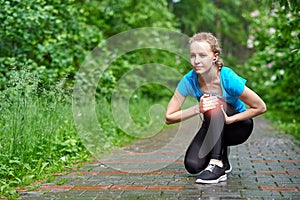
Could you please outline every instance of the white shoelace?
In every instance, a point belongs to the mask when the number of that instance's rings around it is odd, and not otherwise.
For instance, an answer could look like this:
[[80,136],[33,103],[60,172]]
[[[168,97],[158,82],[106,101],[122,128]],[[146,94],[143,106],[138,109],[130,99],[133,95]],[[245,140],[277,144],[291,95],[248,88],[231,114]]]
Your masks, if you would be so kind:
[[215,166],[214,164],[209,164],[206,168],[205,170],[207,170],[211,172],[212,172]]

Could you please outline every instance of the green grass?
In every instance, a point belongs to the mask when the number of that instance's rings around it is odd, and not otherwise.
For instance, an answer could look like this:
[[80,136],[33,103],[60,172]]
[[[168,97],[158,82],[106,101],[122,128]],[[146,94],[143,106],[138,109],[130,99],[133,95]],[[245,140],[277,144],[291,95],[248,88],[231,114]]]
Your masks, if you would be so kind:
[[285,133],[291,135],[299,142],[300,138],[300,120],[299,115],[294,114],[276,110],[269,110],[263,115],[271,121],[273,126],[279,131],[283,133]]
[[14,199],[18,197],[16,187],[23,187],[32,183],[36,180],[51,180],[51,174],[62,170],[76,162],[86,160],[91,156],[82,144],[77,134],[75,125],[73,119],[71,101],[71,95],[61,88],[60,84],[46,91],[39,88],[39,79],[33,74],[26,71],[16,71],[10,78],[5,89],[0,92],[0,112],[1,112],[0,125],[0,197],[4,196],[10,199]]
[[[12,77],[5,90],[0,91],[0,110],[1,114],[0,123],[0,197],[6,196],[9,199],[16,199],[18,195],[15,188],[21,188],[30,185],[30,188],[35,188],[40,185],[33,183],[37,180],[41,180],[45,182],[53,180],[53,173],[62,171],[69,167],[73,167],[75,163],[86,161],[93,157],[83,144],[83,140],[78,134],[76,125],[74,121],[72,109],[72,94],[64,90],[61,83],[56,86],[46,90],[39,89],[39,80],[35,75],[27,72],[21,73],[18,72]],[[96,110],[99,127],[102,131],[105,141],[95,144],[102,147],[101,152],[108,151],[115,146],[123,146],[140,137],[128,134],[117,125],[111,113],[111,105],[107,101],[97,100]],[[130,101],[129,111],[136,125],[142,127],[148,124],[150,119],[148,113],[150,107],[155,103],[161,103],[139,98]],[[165,107],[167,102],[166,100],[162,100],[162,106]],[[95,137],[90,139],[97,141]]]
[[84,160],[88,158],[88,154],[76,134],[76,128],[73,122],[70,100],[65,97],[59,96],[59,91],[55,91],[37,94],[35,90],[27,90],[31,85],[20,85],[16,84],[1,92],[2,97],[1,102],[0,137],[1,142],[0,165],[0,195],[12,199],[18,196],[15,190],[16,186],[20,187],[31,184],[35,180],[45,178],[54,172],[62,170],[73,163],[78,160]]

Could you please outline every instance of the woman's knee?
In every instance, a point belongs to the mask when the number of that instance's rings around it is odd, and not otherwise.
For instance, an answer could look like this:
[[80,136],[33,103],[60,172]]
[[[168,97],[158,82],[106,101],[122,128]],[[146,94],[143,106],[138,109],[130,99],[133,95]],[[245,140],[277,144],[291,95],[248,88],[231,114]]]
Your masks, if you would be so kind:
[[225,144],[228,146],[232,146],[241,144],[247,141],[251,134],[253,130],[253,121],[251,118],[250,120],[246,120],[232,124],[226,127],[225,128]]
[[225,117],[224,119],[224,115],[220,107],[221,106],[219,106],[215,108],[207,111],[204,114],[204,123],[207,127],[209,125],[211,121],[213,121],[219,123],[224,123]]

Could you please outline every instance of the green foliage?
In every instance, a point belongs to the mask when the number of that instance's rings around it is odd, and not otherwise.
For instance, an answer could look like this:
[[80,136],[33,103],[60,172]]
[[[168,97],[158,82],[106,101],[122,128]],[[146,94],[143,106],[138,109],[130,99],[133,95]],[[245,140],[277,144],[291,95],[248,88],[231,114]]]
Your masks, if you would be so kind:
[[299,6],[298,9],[291,7],[286,7],[276,3],[272,3],[271,10],[265,9],[253,11],[249,18],[252,22],[251,30],[248,42],[249,47],[255,49],[255,53],[246,65],[245,68],[245,72],[248,73],[251,78],[250,86],[257,89],[268,103],[268,107],[274,109],[279,109],[283,111],[296,114],[300,111],[299,96],[300,92],[299,88],[300,82],[299,78],[300,73],[298,64],[300,60],[300,53],[299,44],[300,36],[299,31],[300,27]]
[[272,123],[277,130],[284,133],[287,133],[294,136],[297,141],[294,141],[299,145],[300,145],[299,140],[300,142],[300,124],[299,117],[290,113],[286,113],[282,111],[274,110],[269,110],[264,116],[271,120]]
[[[133,0],[123,0],[97,1],[93,0],[91,1],[82,3],[82,5],[89,13],[93,13],[89,18],[89,23],[95,26],[100,27],[105,37],[109,38],[109,37],[122,32],[137,28],[146,27],[155,27],[164,28],[175,31],[177,23],[175,16],[168,8],[168,4],[166,0],[160,0],[156,1],[148,0],[143,1]],[[101,75],[97,90],[97,97],[105,96],[107,100],[110,100],[113,89],[116,85],[118,80],[127,72],[132,70],[138,65],[142,65],[146,63],[155,63],[164,64],[176,68],[185,68],[186,66],[180,66],[182,63],[175,62],[179,59],[173,54],[159,50],[147,49],[142,49],[124,55],[113,62],[105,72]],[[163,91],[157,95],[153,95],[153,93],[157,93],[157,86],[147,86],[147,89],[142,91],[141,95],[145,95],[158,98],[164,96]],[[121,41],[124,42],[131,42],[129,41]]]
[[251,58],[245,65],[240,67],[242,71],[249,80],[248,85],[260,94],[266,102],[268,108],[274,116],[268,115],[275,123],[279,129],[293,134],[299,139],[299,123],[300,119],[298,114],[300,110],[300,90],[299,88],[300,82],[299,78],[300,74],[299,68],[300,56],[300,51],[299,47],[300,39],[299,29],[300,29],[299,5],[292,3],[295,1],[281,1],[277,2],[271,1],[264,1],[261,5],[267,5],[252,11],[247,18],[251,23],[248,41],[248,47],[253,50],[254,54]]
[[[130,78],[129,83],[130,81],[133,88],[140,83],[145,82],[145,77],[156,77],[155,80],[165,80],[165,84],[166,83],[172,84],[175,88],[179,80],[179,79],[174,80],[174,76],[172,76],[170,71],[165,71],[164,69],[162,73],[157,73],[159,66],[162,65],[172,68],[183,74],[191,70],[191,66],[189,62],[183,58],[178,55],[162,50],[154,49],[141,49],[129,53],[123,56],[111,64],[110,70],[118,80],[125,74],[135,68],[135,76]],[[169,99],[171,95],[169,89],[157,84],[148,84],[143,86],[135,95],[148,97],[152,100],[156,100],[165,98]],[[145,71],[145,64],[153,65],[153,69]]]
[[1,24],[0,35],[1,39],[0,44],[0,67],[1,71],[0,76],[0,89],[6,84],[6,79],[9,75],[11,68],[21,69],[25,66],[32,71],[39,71],[43,76],[42,81],[46,83],[55,83],[60,78],[67,76],[73,77],[80,64],[89,51],[97,45],[102,37],[101,32],[97,27],[87,24],[84,15],[87,15],[85,10],[76,5],[75,0],[69,0],[65,1],[59,0],[48,2],[44,0],[39,0],[35,1],[31,0],[0,0],[0,18]]
[[182,0],[175,3],[171,0],[169,0],[169,3],[173,9],[176,16],[179,20],[180,24],[180,28],[185,34],[192,35],[198,32],[212,32],[221,41],[223,52],[222,56],[226,66],[234,67],[238,63],[243,63],[249,56],[249,52],[246,47],[247,34],[247,30],[249,22],[243,17],[243,13],[248,12],[249,9],[255,9],[259,1],[255,1],[219,0],[212,1],[210,0]]
[[191,35],[200,31],[216,32],[215,31],[215,24],[216,8],[214,4],[209,0],[203,0],[205,1],[197,0],[187,0],[183,1],[179,1],[178,3],[172,3],[172,1],[170,1],[170,5],[171,3],[175,14],[180,20],[180,27],[183,32],[187,34]]
[[71,105],[69,96],[59,85],[51,90],[53,92],[43,91],[39,91],[39,77],[34,73],[30,73],[24,70],[13,70],[10,74],[9,81],[5,89],[1,91],[1,100],[0,109],[1,113],[0,126],[0,139],[1,143],[0,164],[0,181],[3,185],[0,191],[0,195],[15,197],[16,193],[13,187],[30,184],[34,180],[42,178],[53,170],[61,170],[69,164],[77,160],[82,160],[86,159],[88,154],[85,150],[76,134],[76,130],[72,120]]
[[112,36],[121,32],[136,28],[145,27],[156,27],[165,28],[173,30],[176,24],[175,15],[168,9],[167,0],[155,0],[157,1],[147,0],[140,1],[138,0],[108,0],[100,2],[96,0],[92,0],[82,4],[89,12],[93,16],[90,16],[90,23],[99,27],[100,27],[106,37]]
[[[1,100],[0,107],[1,114],[0,125],[0,186],[0,196],[5,196],[13,199],[18,196],[14,188],[27,185],[38,179],[49,179],[49,174],[59,171],[75,162],[87,159],[90,155],[83,145],[77,133],[73,118],[71,100],[71,88],[78,69],[89,52],[106,38],[125,30],[147,26],[152,27],[162,27],[175,30],[175,16],[168,10],[166,1],[162,0],[158,1],[110,0],[99,1],[63,0],[48,1],[42,0],[0,0],[0,18],[1,22],[0,37],[0,96]],[[97,97],[104,97],[109,100],[118,80],[126,71],[130,71],[138,63],[144,64],[149,55],[143,52],[133,55],[125,55],[122,59],[115,62],[115,67],[110,67],[103,75],[96,74],[88,78],[92,80],[100,78],[97,90]],[[99,115],[99,125],[105,134],[110,145],[103,144],[103,150],[106,151],[114,146],[121,146],[131,141],[135,138],[127,135],[115,125],[111,115],[110,104],[105,107],[100,103],[97,107],[106,118]],[[158,86],[149,86],[148,90],[144,88],[140,94],[151,97]],[[131,109],[137,110],[149,101],[140,100],[132,102]],[[136,112],[137,123],[142,125],[147,124],[144,114]],[[154,62],[163,56],[157,51],[151,58]],[[169,63],[175,55],[164,54]]]

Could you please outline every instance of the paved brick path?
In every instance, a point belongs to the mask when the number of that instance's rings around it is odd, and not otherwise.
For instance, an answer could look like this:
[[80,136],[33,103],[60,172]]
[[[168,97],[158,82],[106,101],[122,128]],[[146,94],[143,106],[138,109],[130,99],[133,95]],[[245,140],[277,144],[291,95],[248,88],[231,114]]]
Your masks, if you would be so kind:
[[[179,156],[175,161],[168,165],[169,161],[165,161],[166,166],[159,170],[136,173],[130,173],[123,171],[117,171],[110,167],[110,162],[106,161],[106,165],[99,163],[87,164],[82,169],[68,173],[67,175],[59,176],[55,182],[44,184],[35,191],[20,191],[21,199],[78,199],[82,200],[89,199],[143,199],[147,200],[152,199],[235,199],[300,199],[300,148],[293,143],[293,139],[287,135],[277,133],[268,123],[264,118],[255,118],[255,129],[249,140],[245,143],[236,147],[231,147],[230,160],[234,170],[229,175],[227,181],[217,184],[210,185],[194,184],[196,178],[186,173],[183,164],[183,155]],[[167,135],[163,136],[156,136],[150,139],[142,140],[127,148],[135,151],[146,152],[158,148],[171,137]],[[161,159],[153,158],[152,163],[158,165],[165,162]],[[182,147],[175,145],[173,150],[176,152]],[[172,148],[165,152],[166,153],[172,154]],[[58,182],[66,182],[62,185],[57,185]],[[151,162],[144,162],[145,167]],[[127,160],[128,165],[134,161]],[[120,166],[127,163],[123,160]],[[118,160],[110,160],[116,164]]]

